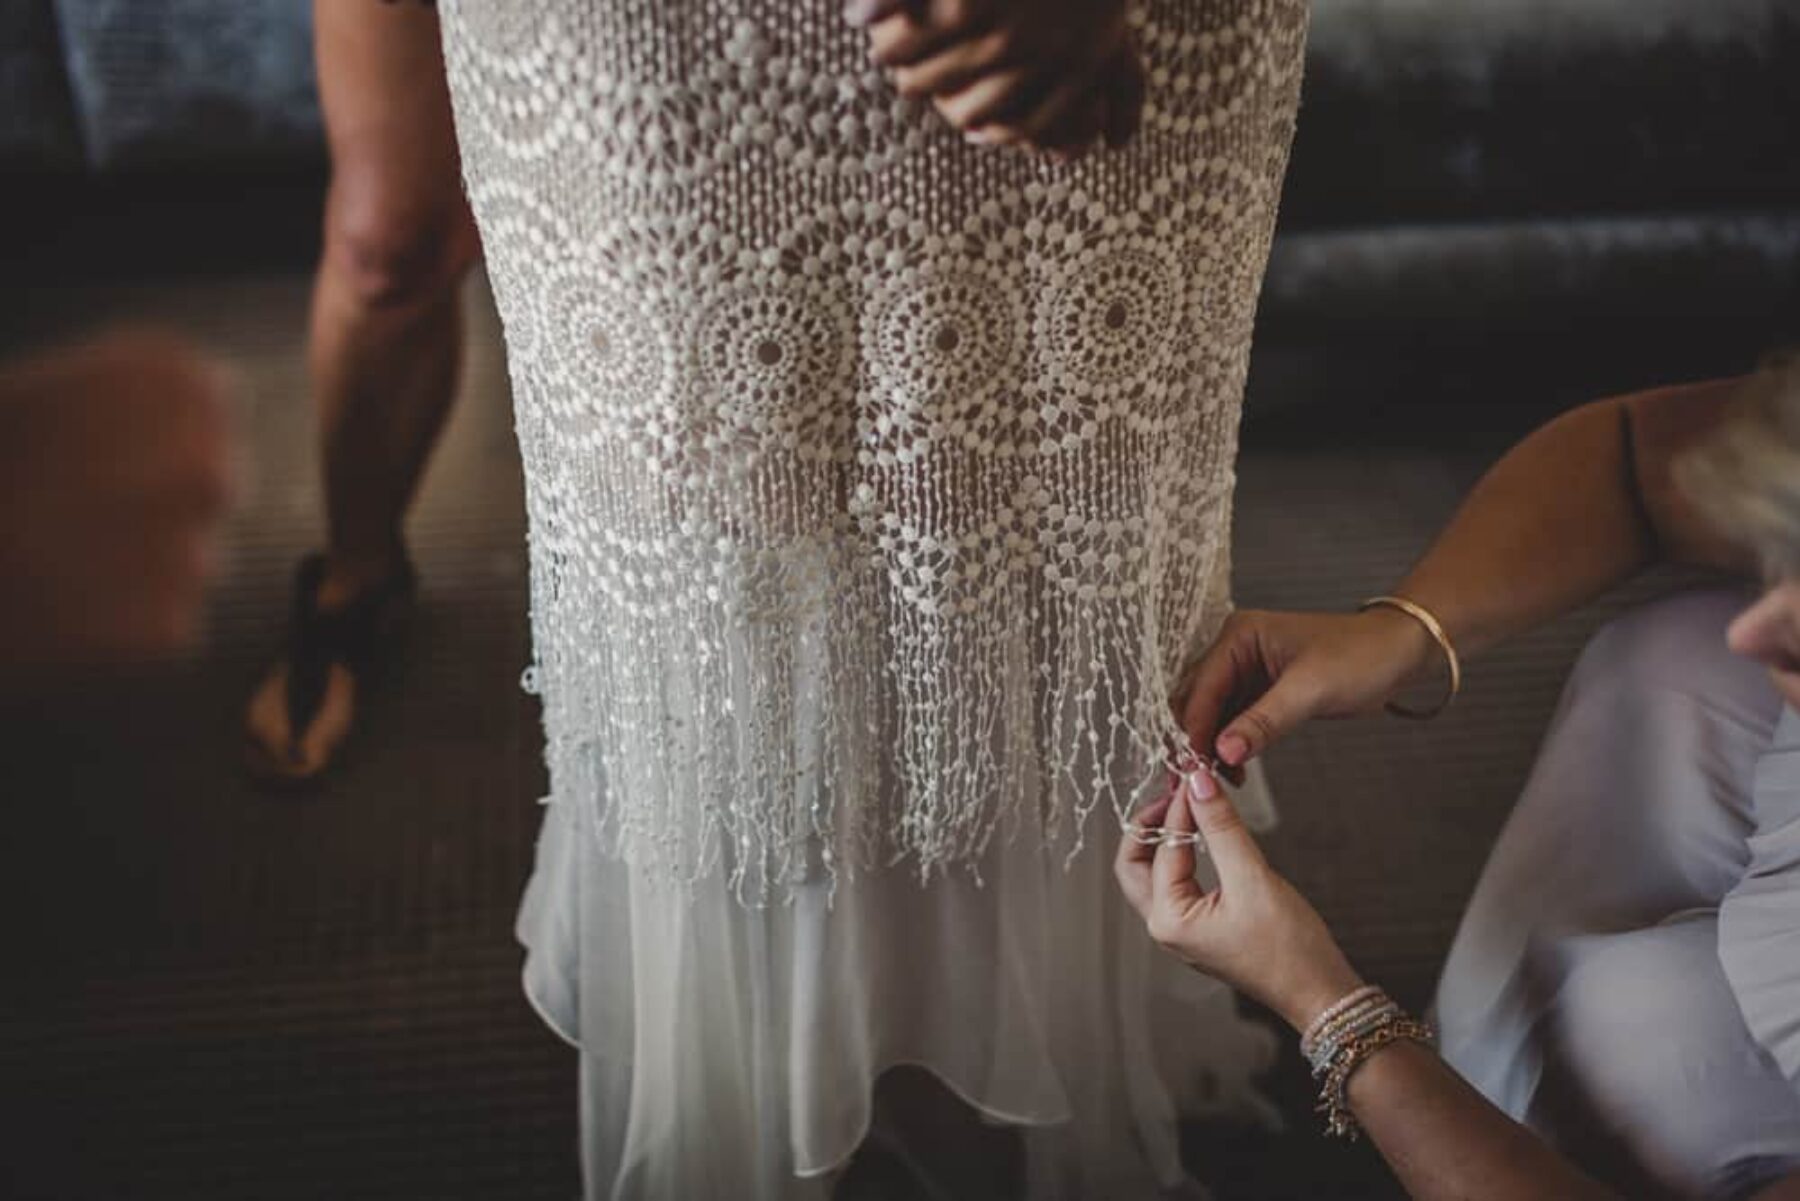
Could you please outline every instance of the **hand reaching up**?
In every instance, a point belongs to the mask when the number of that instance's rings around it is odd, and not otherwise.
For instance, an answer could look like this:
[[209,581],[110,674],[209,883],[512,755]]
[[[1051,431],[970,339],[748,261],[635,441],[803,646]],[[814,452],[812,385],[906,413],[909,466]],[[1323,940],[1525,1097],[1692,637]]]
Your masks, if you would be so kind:
[[1144,100],[1145,72],[1128,24],[1124,0],[849,0],[845,16],[869,30],[874,60],[890,70],[901,94],[930,100],[940,114],[973,141],[987,144],[1019,144],[1060,155],[1076,155],[1098,141],[1120,147],[1136,133]]

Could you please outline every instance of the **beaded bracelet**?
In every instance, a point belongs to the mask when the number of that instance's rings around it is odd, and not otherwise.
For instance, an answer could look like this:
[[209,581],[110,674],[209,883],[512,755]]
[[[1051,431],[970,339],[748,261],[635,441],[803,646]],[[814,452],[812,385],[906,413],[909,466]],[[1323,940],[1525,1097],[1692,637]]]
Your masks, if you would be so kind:
[[1328,1072],[1339,1051],[1354,1040],[1406,1016],[1397,1004],[1384,997],[1380,1003],[1354,1011],[1317,1043],[1308,1058],[1314,1078],[1319,1078]]
[[1321,1012],[1309,1025],[1301,1037],[1300,1044],[1301,1051],[1310,1058],[1312,1048],[1318,1041],[1321,1034],[1335,1022],[1352,1010],[1368,1002],[1386,996],[1379,986],[1367,985],[1353,991]]
[[1352,1140],[1358,1137],[1360,1128],[1348,1105],[1347,1088],[1352,1076],[1373,1054],[1396,1041],[1409,1040],[1428,1046],[1433,1045],[1434,1033],[1426,1023],[1411,1018],[1398,1017],[1346,1043],[1331,1066],[1321,1087],[1319,1111],[1325,1115],[1327,1134]]
[[1383,993],[1377,990],[1337,1013],[1309,1033],[1309,1038],[1302,1039],[1301,1051],[1310,1060],[1316,1057],[1324,1046],[1342,1040],[1342,1035],[1349,1029],[1366,1020],[1372,1015],[1395,1007],[1393,1002]]

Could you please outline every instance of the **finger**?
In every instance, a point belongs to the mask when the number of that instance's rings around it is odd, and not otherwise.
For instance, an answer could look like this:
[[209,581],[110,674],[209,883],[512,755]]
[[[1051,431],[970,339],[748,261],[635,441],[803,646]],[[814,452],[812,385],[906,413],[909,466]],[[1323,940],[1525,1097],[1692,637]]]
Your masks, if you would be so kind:
[[914,65],[953,40],[946,34],[901,12],[886,17],[871,26],[869,31],[871,59],[881,66],[891,68]]
[[1221,760],[1232,766],[1242,766],[1257,758],[1272,744],[1310,716],[1318,707],[1316,695],[1304,678],[1292,673],[1281,677],[1249,707],[1232,719],[1216,740],[1216,750]]
[[1200,896],[1200,888],[1194,878],[1196,856],[1193,844],[1180,836],[1195,833],[1193,816],[1183,788],[1178,803],[1172,803],[1169,807],[1163,828],[1166,834],[1175,836],[1164,840],[1156,848],[1151,872],[1153,905],[1166,908],[1171,912],[1182,912],[1188,903]]
[[1144,848],[1128,834],[1122,838],[1119,853],[1115,858],[1114,875],[1127,902],[1141,915],[1147,917],[1151,898],[1150,860],[1136,853]]
[[[1021,70],[998,70],[978,79],[959,92],[937,97],[931,102],[943,119],[960,130],[971,131],[986,124],[999,124],[999,117],[1020,105],[1027,75]],[[988,140],[998,140],[993,134]]]
[[[1215,788],[1208,793],[1202,790],[1185,790],[1182,804],[1174,807],[1186,813],[1184,824],[1190,829],[1197,828],[1218,873],[1222,887],[1228,890],[1241,885],[1255,872],[1266,870],[1266,859],[1224,790]],[[1171,828],[1177,819],[1170,817]]]
[[1013,127],[1030,108],[1048,93],[1055,80],[1043,71],[1011,66],[990,72],[959,92],[937,97],[931,103],[951,125],[964,131],[982,131],[988,135],[985,140],[1019,140],[1019,134]]
[[1175,791],[1172,786],[1170,791],[1143,807],[1132,819],[1133,829],[1126,831],[1124,840],[1127,845],[1122,851],[1122,857],[1141,864],[1146,870],[1152,862],[1158,843],[1150,834],[1161,829],[1168,819],[1168,813],[1175,800]]
[[1141,59],[1134,43],[1127,43],[1115,57],[1113,68],[1108,74],[1104,93],[1106,118],[1102,128],[1102,135],[1108,147],[1119,148],[1129,143],[1136,135],[1141,125],[1147,83]]
[[1171,780],[1169,790],[1159,797],[1143,806],[1133,817],[1134,824],[1145,829],[1158,829],[1163,825],[1176,796],[1176,781]]
[[916,65],[930,55],[977,35],[984,27],[982,6],[967,0],[931,0],[923,6],[904,6],[869,27],[872,58],[880,65],[891,68]]
[[1107,131],[1113,123],[1110,98],[1107,91],[1103,89],[1096,97],[1094,105],[1095,135],[1106,145]]
[[[1122,835],[1114,866],[1115,876],[1129,903],[1143,916],[1147,916],[1151,897],[1150,873],[1156,845],[1141,840],[1128,830]],[[1141,809],[1133,818],[1134,825],[1144,829],[1157,828],[1164,820],[1174,797],[1171,792]]]
[[1024,139],[1042,148],[1067,152],[1076,149],[1092,140],[1098,131],[1097,99],[1092,76],[1084,73],[1059,82],[1043,100],[1033,106],[1015,126]]
[[951,94],[969,87],[983,75],[999,68],[1009,62],[1011,42],[1006,33],[999,31],[956,43],[911,66],[898,68],[894,74],[895,87],[906,97],[920,97]]
[[1196,748],[1214,747],[1231,700],[1261,682],[1260,658],[1256,653],[1254,632],[1251,623],[1241,616],[1228,621],[1216,639],[1189,673],[1186,696],[1182,704],[1181,725]]
[[919,7],[918,0],[846,0],[843,11],[844,19],[850,24],[857,27],[866,27],[897,13],[915,13]]

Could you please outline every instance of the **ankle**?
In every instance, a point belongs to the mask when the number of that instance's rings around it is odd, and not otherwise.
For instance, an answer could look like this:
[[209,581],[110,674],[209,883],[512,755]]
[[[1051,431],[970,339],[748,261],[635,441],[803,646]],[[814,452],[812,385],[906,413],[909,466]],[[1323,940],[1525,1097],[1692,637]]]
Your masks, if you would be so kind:
[[393,581],[406,571],[406,557],[397,545],[391,552],[374,555],[367,554],[349,555],[334,551],[328,552],[322,577],[318,588],[316,603],[320,609],[330,611],[346,607],[368,592]]

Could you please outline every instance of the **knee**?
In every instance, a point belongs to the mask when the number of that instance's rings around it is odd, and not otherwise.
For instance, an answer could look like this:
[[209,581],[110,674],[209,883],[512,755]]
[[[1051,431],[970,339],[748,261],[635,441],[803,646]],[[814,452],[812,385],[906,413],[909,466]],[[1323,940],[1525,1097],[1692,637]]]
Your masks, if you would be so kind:
[[474,233],[459,194],[426,200],[402,194],[384,184],[349,179],[335,182],[328,211],[326,263],[357,304],[373,309],[404,309],[429,305],[452,293],[475,255]]
[[1800,1110],[1789,1084],[1753,1043],[1717,960],[1717,923],[1711,914],[1697,913],[1642,930],[1587,937],[1566,945],[1566,974],[1547,1028],[1552,1065],[1545,1086],[1571,1094],[1564,1098],[1542,1097],[1544,1111],[1588,1112],[1653,1176],[1680,1195],[1706,1194],[1759,1149],[1770,1152],[1769,1133],[1783,1129],[1782,1151],[1791,1157],[1800,1147],[1794,1124]]
[[1764,692],[1761,669],[1731,653],[1725,645],[1724,630],[1743,603],[1743,596],[1727,589],[1685,592],[1641,605],[1605,625],[1586,645],[1569,680],[1574,691],[1626,707],[1660,687],[1705,696]]

